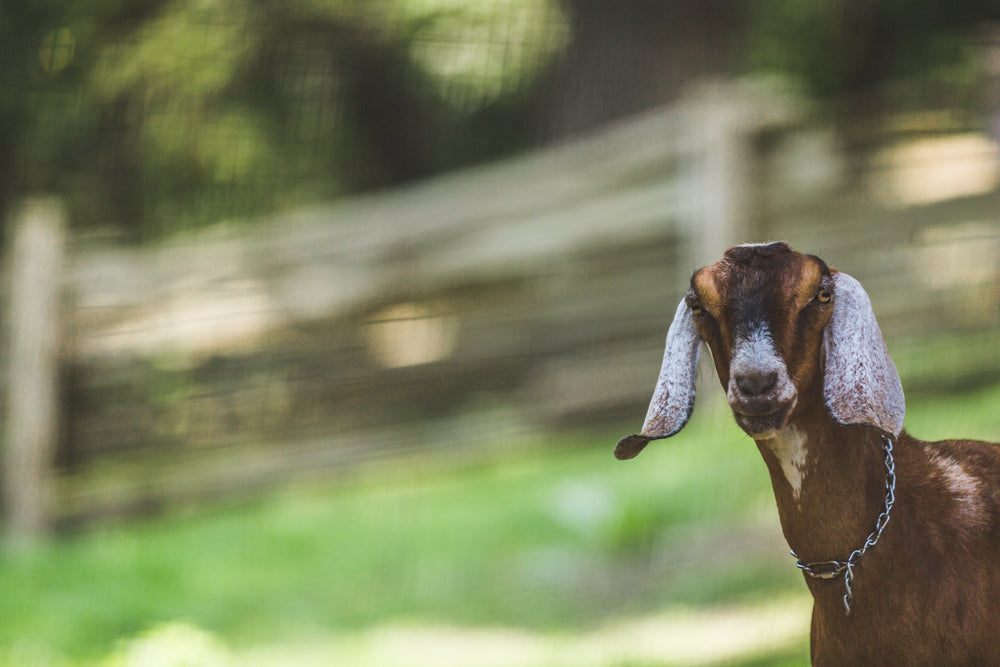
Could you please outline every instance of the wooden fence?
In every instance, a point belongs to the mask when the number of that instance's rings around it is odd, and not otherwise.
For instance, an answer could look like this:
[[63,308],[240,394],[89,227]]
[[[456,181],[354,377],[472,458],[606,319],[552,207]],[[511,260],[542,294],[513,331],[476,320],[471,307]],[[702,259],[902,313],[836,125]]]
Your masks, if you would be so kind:
[[[908,363],[909,381],[925,388],[944,377],[951,384],[1000,378],[996,334],[1000,324],[1000,162],[994,142],[967,127],[937,126],[935,133],[899,131],[863,155],[844,155],[830,129],[810,120],[807,107],[790,95],[751,84],[706,85],[675,105],[612,126],[598,133],[514,159],[417,184],[247,223],[224,224],[153,247],[124,247],[77,235],[68,240],[61,273],[62,309],[50,330],[63,332],[59,356],[59,439],[53,472],[39,469],[27,479],[55,502],[22,522],[13,518],[25,490],[4,477],[9,529],[32,534],[60,521],[151,511],[181,501],[233,496],[289,479],[347,470],[368,461],[428,447],[455,456],[478,456],[522,433],[641,417],[659,364],[665,326],[691,270],[720,256],[731,242],[783,238],[854,274],[869,288],[885,330]],[[14,398],[26,385],[21,371],[7,364],[7,452],[18,452]],[[962,340],[964,353],[937,364],[923,355],[920,340]],[[8,320],[18,321],[17,279],[11,278]]]

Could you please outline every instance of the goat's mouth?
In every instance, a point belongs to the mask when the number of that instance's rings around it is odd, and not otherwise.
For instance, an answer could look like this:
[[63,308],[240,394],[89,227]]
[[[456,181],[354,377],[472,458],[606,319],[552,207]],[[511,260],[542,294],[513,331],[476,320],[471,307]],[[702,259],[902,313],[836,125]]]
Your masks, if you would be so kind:
[[793,398],[779,405],[772,403],[761,405],[745,405],[731,404],[736,423],[743,430],[754,439],[764,439],[773,437],[787,424],[797,400]]

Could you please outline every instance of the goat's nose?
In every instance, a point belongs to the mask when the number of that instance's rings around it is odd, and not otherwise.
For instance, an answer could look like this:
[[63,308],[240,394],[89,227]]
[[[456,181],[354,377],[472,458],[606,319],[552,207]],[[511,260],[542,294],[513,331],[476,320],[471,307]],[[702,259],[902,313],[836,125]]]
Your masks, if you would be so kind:
[[744,395],[749,396],[759,396],[767,393],[773,389],[777,383],[778,375],[776,371],[754,371],[742,374],[735,378],[737,386]]

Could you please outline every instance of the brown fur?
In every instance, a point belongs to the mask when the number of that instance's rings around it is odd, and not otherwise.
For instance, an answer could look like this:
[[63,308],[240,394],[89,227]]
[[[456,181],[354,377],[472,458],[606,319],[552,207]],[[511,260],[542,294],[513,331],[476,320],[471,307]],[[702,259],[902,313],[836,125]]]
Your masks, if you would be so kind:
[[[804,577],[814,600],[811,636],[811,658],[816,665],[1000,665],[1000,445],[964,440],[925,443],[903,432],[895,440],[896,502],[881,539],[855,567],[853,612],[845,614],[843,576],[825,580]],[[824,400],[824,330],[831,318],[831,303],[824,303],[818,293],[831,283],[831,271],[821,259],[795,252],[783,243],[763,246],[740,246],[727,251],[722,261],[694,273],[686,302],[705,310],[695,318],[696,334],[709,345],[724,390],[729,384],[735,341],[748,324],[740,318],[763,317],[797,392],[797,402],[785,422],[803,436],[806,450],[800,488],[793,488],[768,437],[756,440],[768,467],[784,535],[803,562],[842,560],[864,543],[883,507],[886,489],[880,430],[870,426],[844,426],[833,418]]]

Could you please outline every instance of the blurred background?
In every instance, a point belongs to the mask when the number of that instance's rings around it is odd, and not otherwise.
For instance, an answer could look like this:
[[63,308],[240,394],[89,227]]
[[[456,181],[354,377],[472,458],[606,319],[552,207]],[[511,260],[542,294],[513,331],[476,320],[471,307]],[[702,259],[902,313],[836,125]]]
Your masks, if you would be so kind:
[[695,0],[0,0],[0,184],[3,326],[0,593],[0,665],[334,665],[603,666],[808,664],[809,598],[783,542],[764,464],[730,419],[712,370],[704,367],[695,418],[684,433],[623,464],[610,456],[617,438],[640,427],[658,370],[666,327],[691,273],[737,242],[783,239],[856,276],[869,291],[908,395],[908,429],[919,437],[1000,437],[1000,5],[969,0],[834,2]]

